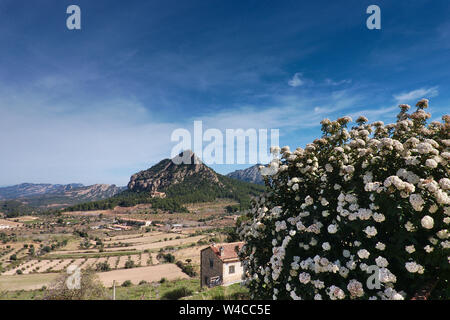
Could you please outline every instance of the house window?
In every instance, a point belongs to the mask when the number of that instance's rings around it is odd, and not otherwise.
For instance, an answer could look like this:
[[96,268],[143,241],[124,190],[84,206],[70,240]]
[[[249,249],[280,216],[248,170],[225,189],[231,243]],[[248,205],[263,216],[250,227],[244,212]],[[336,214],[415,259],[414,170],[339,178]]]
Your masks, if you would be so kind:
[[229,274],[231,274],[235,273],[235,266],[229,266]]
[[213,259],[209,259],[210,268],[213,268],[214,266],[214,264]]

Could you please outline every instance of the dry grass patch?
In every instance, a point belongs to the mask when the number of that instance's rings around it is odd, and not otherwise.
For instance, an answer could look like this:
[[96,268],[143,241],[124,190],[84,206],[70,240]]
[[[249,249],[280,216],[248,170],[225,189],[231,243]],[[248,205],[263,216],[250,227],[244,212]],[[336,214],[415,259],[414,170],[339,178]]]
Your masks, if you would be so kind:
[[152,266],[128,269],[110,271],[108,272],[98,273],[99,278],[106,287],[111,287],[115,279],[117,285],[121,285],[124,281],[129,280],[134,284],[139,284],[140,281],[144,280],[148,282],[155,282],[159,281],[163,278],[166,278],[167,280],[184,279],[190,278],[186,274],[181,271],[176,265],[172,264],[162,264],[160,265]]
[[54,274],[50,273],[51,274],[36,274],[20,275],[0,276],[0,288],[7,291],[30,290],[36,290],[42,288],[43,286],[47,286],[59,276],[55,272]]
[[208,246],[206,245],[202,246],[197,246],[178,250],[173,253],[176,259],[184,262],[188,259],[191,260],[192,265],[200,265],[200,251]]

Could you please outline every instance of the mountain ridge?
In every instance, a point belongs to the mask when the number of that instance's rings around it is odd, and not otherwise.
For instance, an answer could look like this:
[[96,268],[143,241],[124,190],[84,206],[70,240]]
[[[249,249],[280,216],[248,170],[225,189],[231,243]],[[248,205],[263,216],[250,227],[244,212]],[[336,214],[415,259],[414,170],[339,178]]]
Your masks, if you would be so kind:
[[15,200],[32,207],[40,208],[57,207],[62,207],[84,202],[100,200],[108,198],[118,194],[123,191],[126,187],[119,187],[115,185],[101,184],[96,184],[88,186],[84,186],[83,184],[75,183],[65,185],[61,184],[44,184],[22,183],[22,184],[0,188],[0,202]]
[[52,193],[58,193],[78,188],[84,187],[84,185],[79,183],[63,184],[56,184],[34,183],[22,183],[20,184],[2,187],[0,187],[0,200],[10,200],[14,199],[30,197],[35,196]]
[[259,169],[260,163],[245,169],[235,171],[227,174],[228,177],[246,182],[253,183],[261,185],[264,185],[264,181],[261,174],[260,175]]

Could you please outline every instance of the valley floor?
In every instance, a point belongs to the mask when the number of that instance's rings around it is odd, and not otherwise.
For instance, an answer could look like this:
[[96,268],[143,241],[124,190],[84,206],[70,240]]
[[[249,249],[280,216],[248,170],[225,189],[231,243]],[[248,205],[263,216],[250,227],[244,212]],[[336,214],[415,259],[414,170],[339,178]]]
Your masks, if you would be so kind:
[[[212,243],[226,242],[228,229],[234,226],[236,215],[228,212],[227,207],[237,204],[232,201],[219,200],[215,202],[188,205],[191,214],[162,212],[150,213],[148,205],[140,205],[130,208],[118,208],[114,214],[120,212],[123,216],[152,222],[149,226],[131,225],[125,230],[112,230],[106,226],[118,222],[110,222],[119,217],[105,212],[72,212],[57,216],[30,216],[4,220],[15,227],[1,232],[0,253],[0,296],[6,299],[39,298],[61,274],[66,274],[68,266],[76,265],[82,269],[93,269],[105,287],[110,288],[115,280],[118,293],[126,291],[133,296],[135,292],[146,290],[142,284],[149,283],[157,287],[161,280],[161,287],[170,286],[163,283],[180,284],[188,289],[184,294],[192,295],[199,293],[200,251]],[[122,287],[122,283],[130,283],[131,288]],[[130,298],[124,294],[122,298]]]

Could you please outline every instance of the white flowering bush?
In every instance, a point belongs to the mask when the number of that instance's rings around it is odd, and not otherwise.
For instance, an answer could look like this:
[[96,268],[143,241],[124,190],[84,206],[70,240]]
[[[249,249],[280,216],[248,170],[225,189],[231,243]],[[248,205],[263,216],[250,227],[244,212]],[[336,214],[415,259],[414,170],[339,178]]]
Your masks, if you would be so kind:
[[[432,116],[425,111],[429,102],[424,99],[417,103],[415,112],[408,114],[409,105],[402,105],[395,124],[384,125],[381,121],[371,123],[364,117],[359,117],[354,127],[346,129],[352,118],[345,117],[332,121],[326,119],[321,122],[323,136],[307,146],[292,151],[287,147],[271,150],[282,155],[260,170],[266,177],[267,193],[253,200],[252,208],[247,214],[248,220],[237,229],[245,245],[239,253],[245,267],[245,280],[253,297],[260,299],[410,299],[424,287],[431,291],[430,299],[450,299],[450,250],[449,227],[450,219],[449,176],[450,142],[449,136],[450,116],[442,116],[443,122],[426,122]],[[367,282],[377,269],[379,279]]]

